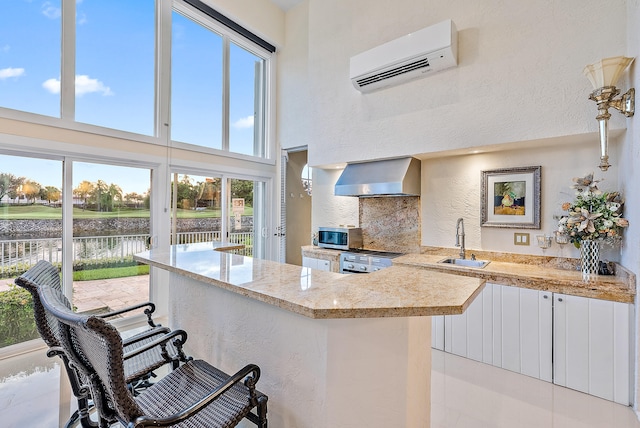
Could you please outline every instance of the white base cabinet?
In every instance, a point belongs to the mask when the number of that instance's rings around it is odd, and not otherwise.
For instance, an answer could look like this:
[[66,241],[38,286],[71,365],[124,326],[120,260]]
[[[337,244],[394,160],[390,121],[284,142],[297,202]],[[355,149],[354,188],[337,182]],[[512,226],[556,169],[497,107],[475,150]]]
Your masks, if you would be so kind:
[[571,388],[626,405],[631,402],[631,354],[633,305],[488,283],[483,291],[472,303],[464,314],[432,317],[432,347],[438,349]]
[[554,294],[554,383],[622,404],[629,405],[631,398],[631,355],[633,307],[629,304],[558,294]]
[[303,256],[302,265],[304,267],[325,271],[331,271],[332,266],[330,261],[326,260],[309,257]]

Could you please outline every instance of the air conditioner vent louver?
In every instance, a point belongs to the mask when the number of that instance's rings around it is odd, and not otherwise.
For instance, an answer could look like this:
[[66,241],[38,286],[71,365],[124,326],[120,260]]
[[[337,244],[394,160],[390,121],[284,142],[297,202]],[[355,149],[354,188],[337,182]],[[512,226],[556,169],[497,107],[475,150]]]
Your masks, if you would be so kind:
[[416,70],[427,68],[429,67],[429,62],[427,58],[425,58],[420,60],[394,68],[390,70],[361,79],[357,80],[358,85],[362,87],[373,83],[381,81],[410,72]]
[[350,60],[350,78],[355,88],[363,92],[368,92],[430,75],[434,72],[457,66],[457,31],[454,24],[450,19],[431,26],[383,44],[354,56]]

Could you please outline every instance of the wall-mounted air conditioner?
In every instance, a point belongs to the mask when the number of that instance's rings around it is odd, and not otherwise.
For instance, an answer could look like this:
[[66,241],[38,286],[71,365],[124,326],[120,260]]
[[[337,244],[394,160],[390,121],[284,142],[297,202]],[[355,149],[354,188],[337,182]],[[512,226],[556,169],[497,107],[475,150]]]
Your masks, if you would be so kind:
[[355,88],[363,92],[369,92],[382,88],[418,78],[425,77],[436,71],[443,70],[457,65],[457,31],[454,23],[450,20],[446,20],[376,47],[350,58],[350,78]]

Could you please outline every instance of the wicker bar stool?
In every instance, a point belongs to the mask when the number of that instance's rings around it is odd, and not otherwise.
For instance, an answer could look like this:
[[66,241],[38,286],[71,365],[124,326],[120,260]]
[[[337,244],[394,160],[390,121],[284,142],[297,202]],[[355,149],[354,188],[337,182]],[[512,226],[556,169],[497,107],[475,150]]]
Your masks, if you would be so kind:
[[[97,423],[90,419],[91,399],[88,380],[84,378],[83,374],[71,366],[68,358],[61,345],[60,335],[57,319],[47,312],[41,301],[42,289],[57,290],[60,300],[67,308],[71,308],[71,304],[61,292],[60,276],[56,267],[45,261],[40,261],[15,280],[16,284],[28,290],[32,296],[35,322],[39,333],[49,348],[47,352],[48,357],[59,356],[62,360],[71,385],[72,391],[78,402],[78,408],[64,426],[69,428],[79,420],[82,427],[87,428],[97,427]],[[126,339],[123,343],[124,352],[135,353],[124,365],[125,379],[130,389],[135,392],[142,387],[148,387],[150,377],[154,376],[153,371],[168,364],[174,369],[189,359],[183,352],[182,347],[187,338],[186,333],[181,330],[171,331],[167,328],[156,324],[151,317],[156,305],[147,302],[120,310],[96,316],[102,318],[108,318],[143,309],[150,327],[147,331],[142,332]]]
[[135,396],[128,388],[125,377],[124,362],[131,354],[123,352],[122,338],[116,328],[101,318],[77,314],[68,309],[61,298],[61,293],[50,288],[41,292],[43,307],[58,320],[62,345],[73,365],[77,367],[90,382],[92,394],[100,416],[101,428],[117,422],[128,428],[154,426],[173,426],[183,428],[228,428],[236,426],[243,418],[247,418],[261,428],[267,428],[267,396],[256,390],[255,386],[260,376],[260,368],[252,363],[230,376],[202,360],[190,360]]

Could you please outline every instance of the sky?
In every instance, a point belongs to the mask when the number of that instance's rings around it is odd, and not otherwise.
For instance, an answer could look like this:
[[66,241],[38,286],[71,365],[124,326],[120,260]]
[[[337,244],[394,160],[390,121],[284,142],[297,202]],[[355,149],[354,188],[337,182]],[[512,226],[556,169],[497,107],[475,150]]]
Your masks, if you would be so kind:
[[[154,61],[155,43],[154,0],[76,0],[76,24],[75,121],[147,135],[153,135],[154,119]],[[4,0],[0,17],[0,106],[60,118],[61,32],[61,0]],[[174,12],[172,38],[172,139],[221,149],[221,45],[219,36]],[[236,153],[253,154],[254,81],[254,64],[258,58],[245,50],[231,45],[230,110],[230,149]],[[132,188],[137,184],[120,174],[119,180],[128,179]],[[5,172],[5,166],[0,163],[0,172]],[[32,178],[42,184],[47,180]],[[103,181],[112,182],[105,175]],[[104,171],[95,166],[94,171]]]

